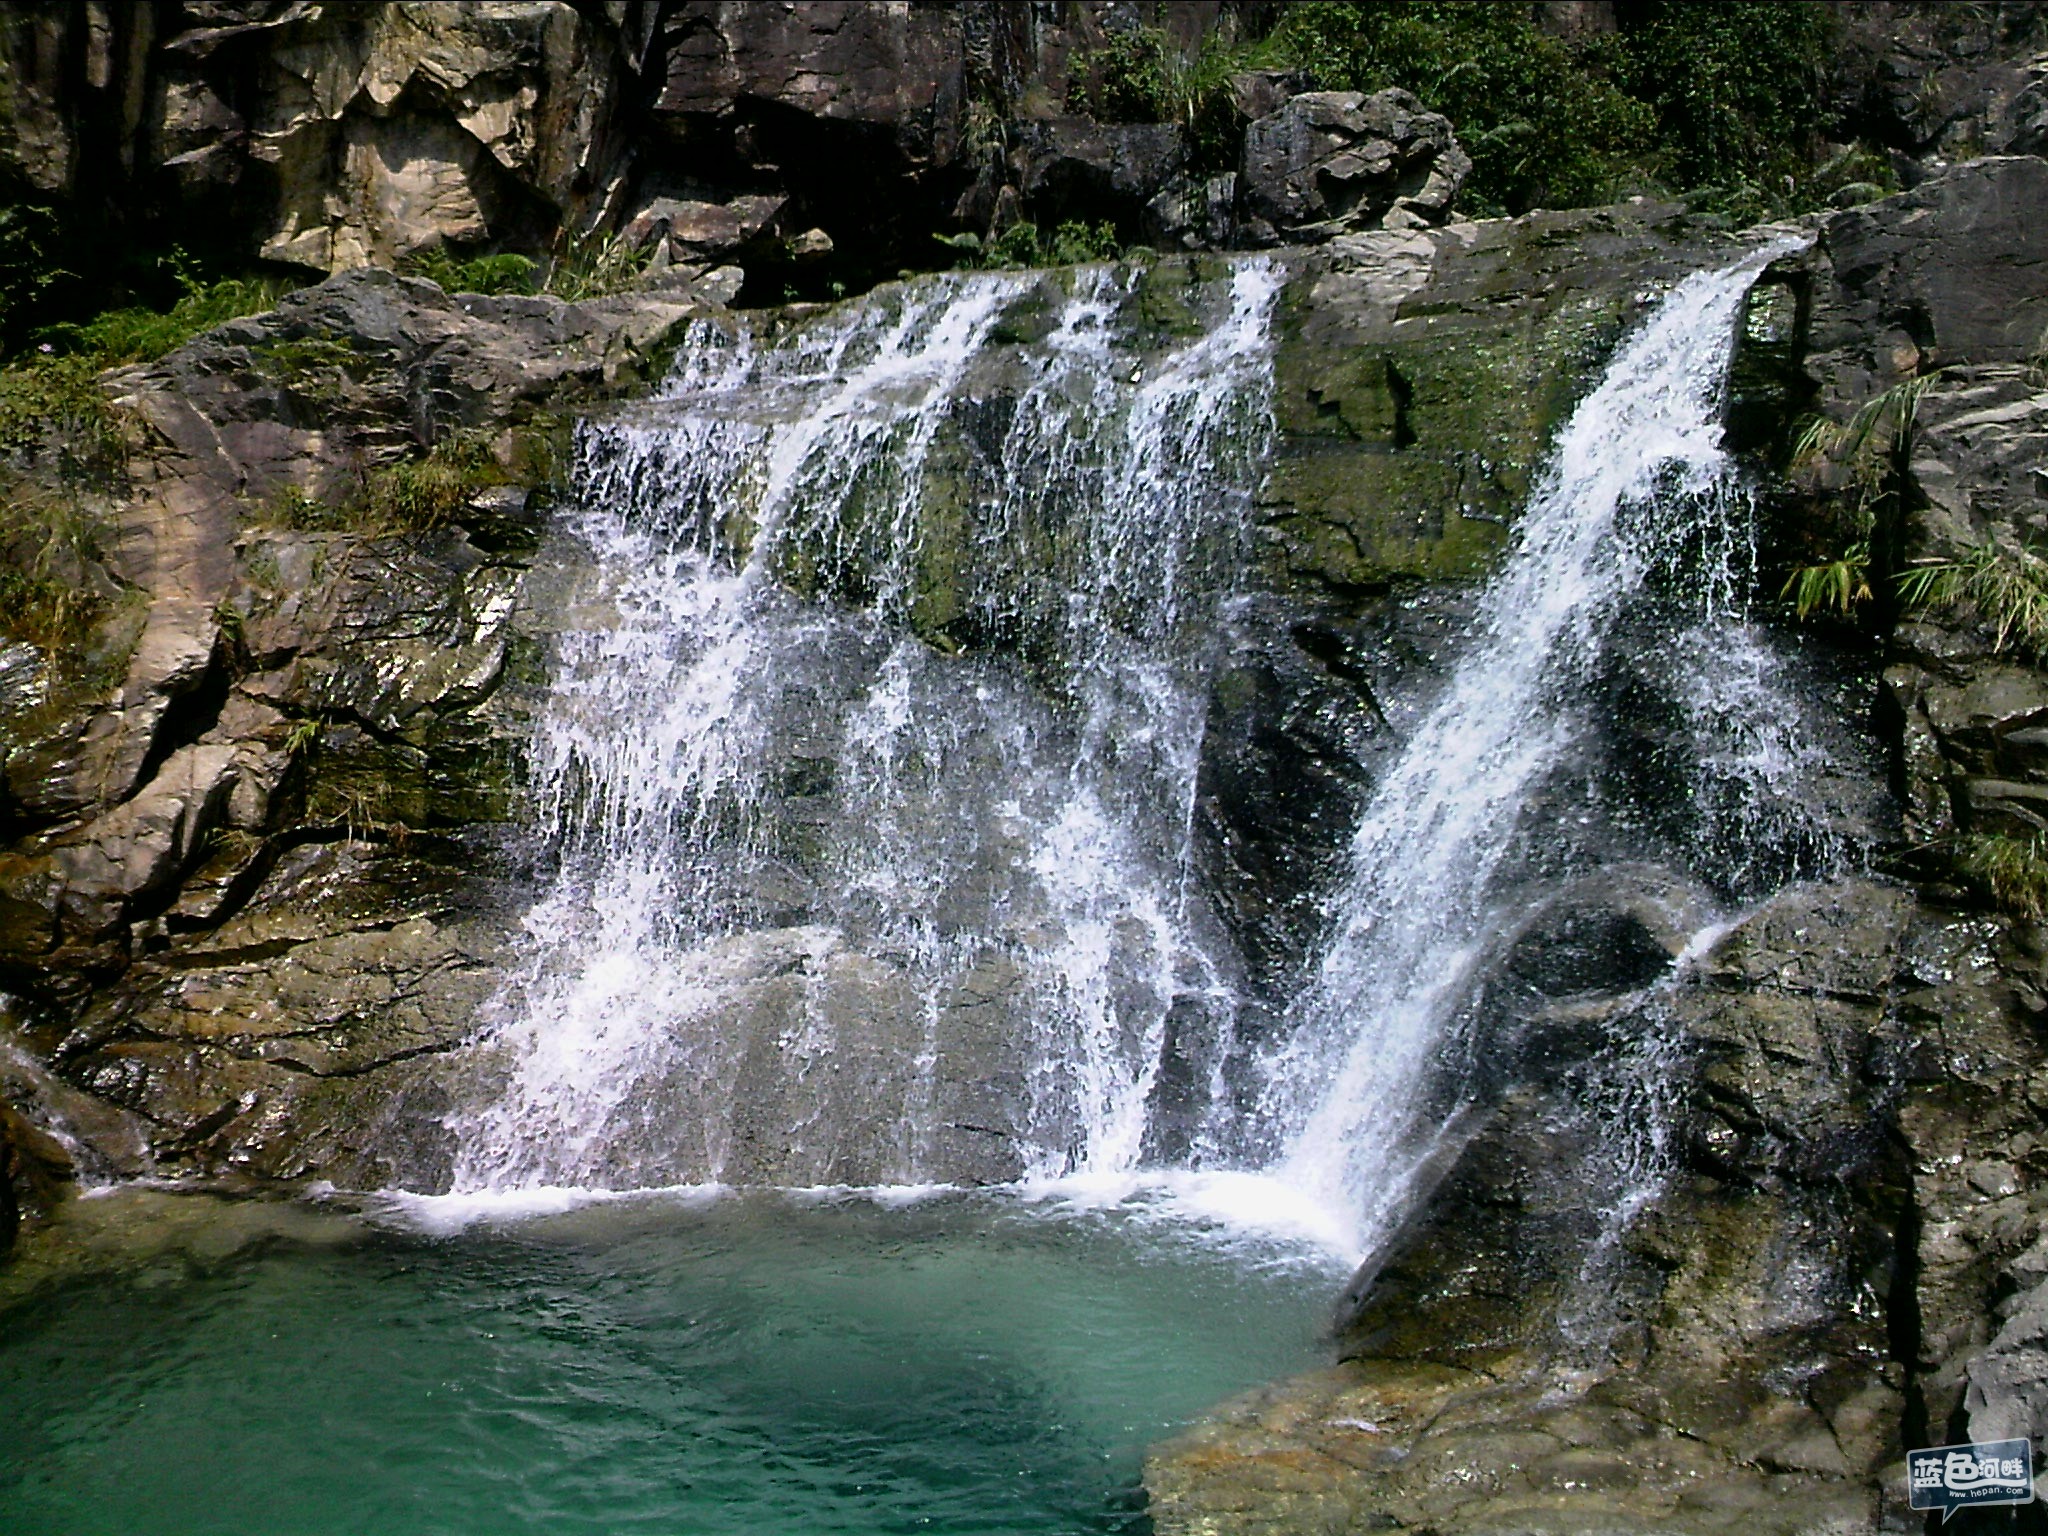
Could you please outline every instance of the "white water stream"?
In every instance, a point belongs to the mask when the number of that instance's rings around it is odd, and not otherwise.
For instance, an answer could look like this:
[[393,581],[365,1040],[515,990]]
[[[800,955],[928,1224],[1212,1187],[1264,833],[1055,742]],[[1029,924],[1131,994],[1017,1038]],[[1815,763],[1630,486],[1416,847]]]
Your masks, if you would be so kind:
[[[500,1102],[461,1123],[459,1189],[716,1180],[862,1184],[1128,1170],[1139,1162],[1167,1030],[1191,1019],[1220,1057],[1233,997],[1189,890],[1190,825],[1217,614],[1231,591],[1268,431],[1266,327],[1279,270],[1251,260],[1214,288],[1205,326],[1173,345],[1130,346],[1118,332],[1137,272],[1084,268],[1060,284],[998,275],[935,279],[842,308],[765,344],[704,329],[658,411],[585,429],[578,454],[579,534],[596,558],[595,619],[564,636],[535,754],[541,813],[561,848],[557,877],[530,917],[529,965],[501,1002],[512,1077]],[[944,655],[939,613],[1005,641],[1026,661]],[[1030,349],[990,345],[998,321],[1021,310],[1043,335]],[[861,610],[791,596],[792,585],[858,600]],[[980,396],[1000,387],[1007,409],[976,414]]]
[[[1443,694],[1377,785],[1351,843],[1349,879],[1332,904],[1337,930],[1283,1037],[1263,1064],[1262,1104],[1283,1138],[1274,1177],[1354,1221],[1355,1246],[1366,1248],[1399,1211],[1412,1169],[1428,1152],[1434,1127],[1417,1121],[1431,1101],[1420,1091],[1446,1048],[1447,1030],[1498,915],[1496,877],[1535,791],[1589,727],[1588,691],[1620,605],[1701,536],[1748,511],[1723,443],[1722,406],[1739,305],[1758,272],[1783,247],[1770,247],[1733,266],[1686,278],[1626,342],[1563,429],[1522,519],[1515,550],[1485,593],[1473,641]],[[1746,638],[1725,571],[1740,544],[1713,539],[1715,559],[1691,573],[1703,619],[1683,640],[1694,679],[1720,686],[1731,670],[1749,680],[1748,720],[1788,724],[1797,717],[1771,689],[1766,656]],[[1765,792],[1785,752],[1776,741],[1756,740],[1749,759],[1725,764]]]
[[458,1117],[457,1191],[501,1193],[719,1182],[875,1185],[997,1179],[1116,1199],[1140,1184],[1357,1253],[1385,1232],[1456,1088],[1460,1012],[1545,816],[1577,811],[1542,788],[1583,752],[1597,709],[1589,695],[1619,614],[1649,586],[1690,584],[1673,647],[1705,821],[1737,844],[1782,821],[1813,756],[1770,647],[1742,613],[1747,506],[1721,441],[1721,401],[1738,308],[1766,252],[1682,282],[1654,308],[1565,426],[1460,662],[1377,782],[1354,835],[1322,958],[1276,1031],[1245,1039],[1238,961],[1198,869],[1195,815],[1213,677],[1271,429],[1269,322],[1282,271],[1250,258],[1203,286],[1191,334],[1142,325],[1134,268],[926,279],[762,333],[699,328],[660,404],[582,430],[573,531],[589,560],[536,735],[534,783],[555,872],[528,920],[527,963],[500,999],[491,1041],[506,1082],[494,1104]]

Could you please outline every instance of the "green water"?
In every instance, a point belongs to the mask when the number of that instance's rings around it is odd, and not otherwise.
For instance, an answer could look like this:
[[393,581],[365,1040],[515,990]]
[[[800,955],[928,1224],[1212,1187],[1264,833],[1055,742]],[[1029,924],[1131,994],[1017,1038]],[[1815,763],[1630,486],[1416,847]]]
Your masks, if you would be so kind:
[[945,1196],[902,1208],[777,1196],[639,1200],[441,1234],[314,1208],[139,1195],[81,1202],[84,1221],[0,1280],[0,1530],[11,1536],[357,1536],[361,1533],[1080,1533],[1146,1530],[1138,1484],[1144,1448],[1234,1391],[1313,1364],[1334,1277],[1325,1266],[1239,1249],[1123,1213],[1064,1213],[995,1196]]

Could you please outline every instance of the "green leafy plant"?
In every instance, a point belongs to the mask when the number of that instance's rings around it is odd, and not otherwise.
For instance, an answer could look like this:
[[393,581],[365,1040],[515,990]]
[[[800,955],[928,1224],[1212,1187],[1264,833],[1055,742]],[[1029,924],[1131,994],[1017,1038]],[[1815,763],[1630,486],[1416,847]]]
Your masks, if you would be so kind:
[[631,288],[643,274],[653,253],[651,247],[640,247],[626,240],[623,235],[591,233],[585,236],[565,238],[550,265],[541,289],[550,295],[573,302],[605,297]]
[[210,856],[224,864],[233,865],[242,863],[258,852],[263,845],[263,838],[245,829],[221,826],[213,828],[207,835],[205,844]]
[[120,465],[123,443],[110,399],[97,380],[97,368],[92,358],[38,353],[0,371],[0,459],[17,472],[32,473],[55,484],[72,487],[110,484]]
[[[495,459],[487,434],[464,431],[449,434],[422,456],[361,470],[349,493],[325,501],[296,486],[285,486],[273,492],[251,517],[255,525],[311,532],[350,532],[373,537],[392,533],[433,531],[451,522],[480,490],[510,478]],[[536,432],[531,443],[521,440],[520,452],[538,454],[555,452],[552,440],[545,432]]]
[[1995,905],[2010,913],[2037,921],[2048,915],[2048,847],[2040,833],[2024,838],[2003,834],[1978,833],[1961,836],[1953,847],[1953,865],[1959,875]]
[[88,575],[100,557],[104,525],[81,498],[46,487],[21,482],[8,487],[0,502],[0,633],[50,650],[80,643],[104,608],[104,599]]
[[321,370],[345,369],[359,361],[358,350],[342,337],[314,335],[265,341],[252,348],[252,353],[279,377],[289,382]]
[[1989,539],[1955,561],[1919,561],[1902,572],[1897,582],[1901,602],[1909,607],[1954,608],[1968,603],[1994,631],[1994,649],[2020,648],[2038,657],[2048,656],[2048,560],[2024,548],[2005,548]]
[[1899,190],[1897,174],[1889,158],[1860,144],[1848,144],[1833,151],[1805,176],[1806,200],[1818,204],[1849,206],[1883,197]]
[[1485,0],[1305,0],[1285,7],[1272,34],[1244,61],[1302,69],[1325,89],[1405,88],[1450,119],[1475,166],[1464,199],[1471,211],[1493,213],[1600,202],[1648,187],[1689,189],[1694,205],[1736,216],[1774,215],[1817,206],[1849,180],[1816,186],[1808,168],[1828,122],[1824,78],[1832,25],[1827,7],[1808,0],[1645,0],[1622,11],[1619,30],[1570,43],[1538,27],[1533,7]]
[[[1843,422],[1815,416],[1795,439],[1792,466],[1809,470],[1837,469],[1846,475],[1846,509],[1856,534],[1839,555],[1792,569],[1779,595],[1793,600],[1798,617],[1803,619],[1821,611],[1847,617],[1859,603],[1872,598],[1871,553],[1883,512],[1906,465],[1921,400],[1942,376],[1939,369],[1906,380],[1876,395]],[[1934,575],[1910,571],[1896,582],[1902,602],[1930,602]]]
[[449,293],[474,293],[482,295],[527,294],[534,292],[537,265],[531,258],[515,253],[492,253],[462,259],[442,245],[409,256],[405,263],[406,271],[435,283]]
[[979,269],[1019,268],[1066,265],[1117,259],[1124,252],[1113,224],[1107,221],[1092,224],[1066,220],[1048,235],[1030,222],[1015,223],[987,243],[971,233],[933,236],[938,242],[957,252],[956,265]]
[[1617,76],[1630,92],[1653,109],[1663,177],[1681,188],[1726,187],[1744,182],[1776,191],[1779,204],[1790,205],[1827,115],[1824,75],[1832,24],[1825,6],[1786,0],[1718,0],[1712,4],[1650,0],[1638,10],[1615,57]]
[[276,551],[267,541],[250,550],[243,565],[248,579],[255,586],[270,592],[276,592],[283,587],[283,575]]
[[1071,64],[1068,88],[1068,106],[1111,124],[1172,121],[1170,92],[1176,55],[1168,36],[1156,27],[1136,26],[1110,33],[1099,47],[1077,53]]
[[51,292],[75,276],[61,265],[56,254],[60,244],[56,215],[48,206],[16,203],[0,206],[0,344],[10,349],[26,331],[29,320]]
[[237,318],[271,309],[290,286],[277,278],[233,278],[203,283],[173,254],[182,295],[167,312],[133,306],[105,311],[87,320],[54,324],[35,333],[39,341],[56,353],[87,359],[95,370],[156,359],[184,344],[196,335]]
[[1112,34],[1101,47],[1077,53],[1071,63],[1067,93],[1069,107],[1107,122],[1154,122],[1174,124],[1187,136],[1191,168],[1200,174],[1230,169],[1236,162],[1240,122],[1230,94],[1233,76],[1263,58],[1263,47],[1241,44],[1228,32],[1212,32],[1191,55],[1182,52],[1161,28],[1140,26]]
[[1464,195],[1467,206],[1481,213],[1519,212],[1537,205],[1566,206],[1608,200],[1654,174],[1642,162],[1642,149],[1654,136],[1655,108],[1631,95],[1614,76],[1619,59],[1613,46],[1575,49],[1536,28],[1530,7],[1477,0],[1309,0],[1287,7],[1265,50],[1272,61],[1305,70],[1321,88],[1374,91],[1395,85],[1413,91],[1425,106],[1447,114],[1475,165]]
[[1883,493],[1885,483],[1908,453],[1922,399],[1947,371],[1939,368],[1908,378],[1874,396],[1843,422],[1817,417],[1808,422],[1794,442],[1793,464],[1811,466],[1827,462],[1847,468],[1858,492],[1868,501]]
[[282,741],[286,756],[296,759],[308,757],[318,749],[324,736],[324,724],[318,717],[306,717],[295,720],[288,728]]
[[1866,541],[1852,545],[1836,559],[1794,569],[1781,590],[1780,597],[1793,599],[1797,616],[1804,620],[1817,612],[1831,612],[1843,616],[1849,615],[1856,605],[1872,596],[1869,580],[1869,546]]
[[[312,532],[339,531],[352,525],[347,506],[322,502],[297,486],[287,485],[273,492],[256,512],[253,520],[256,525]],[[274,569],[275,559],[273,554],[271,561]]]
[[384,467],[368,476],[364,490],[366,522],[370,528],[426,532],[451,521],[478,491],[503,479],[486,440],[479,434],[454,433],[438,442],[425,457]]

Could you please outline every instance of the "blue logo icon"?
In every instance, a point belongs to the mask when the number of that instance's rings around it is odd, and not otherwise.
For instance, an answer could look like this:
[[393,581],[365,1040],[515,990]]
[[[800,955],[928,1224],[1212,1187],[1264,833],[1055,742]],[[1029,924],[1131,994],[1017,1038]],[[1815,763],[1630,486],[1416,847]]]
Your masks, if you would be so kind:
[[1942,1510],[1944,1524],[1957,1509],[1982,1506],[2009,1506],[2033,1501],[2030,1440],[2018,1439],[1908,1451],[1909,1506],[1914,1510]]

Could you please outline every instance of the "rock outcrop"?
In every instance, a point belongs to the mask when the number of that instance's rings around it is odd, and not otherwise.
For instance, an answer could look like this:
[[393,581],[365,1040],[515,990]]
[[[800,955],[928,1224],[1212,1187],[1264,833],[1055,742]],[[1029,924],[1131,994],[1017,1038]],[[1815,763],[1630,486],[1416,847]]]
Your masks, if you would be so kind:
[[[987,224],[1006,185],[1034,219],[1114,217],[1135,240],[1175,167],[1142,159],[1111,189],[1058,167],[1099,163],[1086,145],[1006,154],[1007,127],[1059,118],[1072,76],[1127,18],[1125,5],[1099,0],[1050,12],[988,0],[946,6],[846,3],[759,5],[746,0],[634,0],[605,7],[547,0],[471,5],[240,0],[172,7],[118,0],[76,5],[47,0],[0,14],[0,50],[11,89],[0,119],[0,188],[62,208],[69,222],[329,272],[394,261],[439,245],[546,253],[587,234],[661,225],[695,256],[728,257],[743,249],[769,298],[792,273],[864,287],[903,268],[932,265],[934,231]],[[1168,34],[1190,49],[1215,29],[1240,30],[1249,7],[1227,3],[1152,6]],[[1149,126],[1176,146],[1177,129]]]
[[1247,128],[1243,172],[1247,243],[1308,242],[1368,229],[1421,227],[1442,222],[1472,165],[1443,116],[1426,110],[1406,91],[1387,90],[1368,96],[1355,92],[1310,92],[1297,95]]
[[[1404,1234],[1355,1283],[1338,1320],[1344,1365],[1252,1395],[1154,1456],[1146,1475],[1161,1532],[1294,1532],[1413,1526],[1448,1532],[1905,1530],[1904,1447],[2035,1432],[2040,1427],[2048,1187],[2041,1184],[2048,942],[2037,919],[1998,908],[1962,853],[1973,837],[2033,842],[2048,822],[2034,737],[2048,712],[2039,660],[1980,601],[1910,605],[1887,589],[1876,601],[1883,735],[1904,832],[1877,839],[1903,877],[1788,888],[1674,979],[1635,993],[1559,997],[1502,1036],[1472,1115],[1441,1154]],[[1784,455],[1804,412],[1839,421],[1921,379],[1893,433],[1884,490],[1803,461],[1772,505],[1773,538],[1803,560],[1873,516],[1896,567],[2025,545],[2047,524],[2035,479],[2048,403],[2031,368],[2042,321],[2048,167],[2030,159],[1971,163],[1895,199],[1820,220],[1811,249],[1777,264],[1752,294],[1735,400],[1737,433]],[[1643,1040],[1663,1041],[1649,1079],[1630,1060]]]
[[369,270],[294,294],[274,312],[220,328],[163,361],[105,377],[134,451],[100,541],[113,599],[78,647],[10,645],[0,817],[0,982],[10,994],[8,1040],[57,1072],[49,1123],[71,1127],[84,1156],[127,1171],[195,1166],[281,1177],[335,1167],[378,1179],[384,1074],[468,1036],[495,977],[506,919],[490,894],[510,868],[490,830],[508,818],[522,733],[521,696],[543,643],[521,592],[573,411],[658,377],[687,323],[718,308],[684,287],[589,303],[451,296],[431,284]]
[[[743,262],[755,302],[856,288],[937,263],[933,235],[998,235],[1014,221],[1112,223],[1121,240],[1180,250],[1317,239],[1341,229],[1442,222],[1468,165],[1443,121],[1389,95],[1343,102],[1296,73],[1254,69],[1232,78],[1213,119],[1194,132],[1163,106],[1102,100],[1108,61],[1142,27],[1194,61],[1207,44],[1252,42],[1281,14],[1265,0],[1086,0],[1053,8],[980,0],[944,5],[728,0],[530,0],[482,5],[223,0],[168,6],[133,0],[34,0],[0,12],[7,99],[0,107],[0,194],[57,208],[70,226],[158,248],[181,243],[236,262],[259,257],[325,273],[443,247],[562,254],[594,235],[667,231],[677,261]],[[2040,43],[2027,5],[1841,4],[1826,89],[1842,127],[1892,156],[1892,174],[1909,186],[1975,153],[2036,153],[2043,145]],[[1580,39],[1616,29],[1614,6],[1575,0],[1536,7],[1549,31]]]

